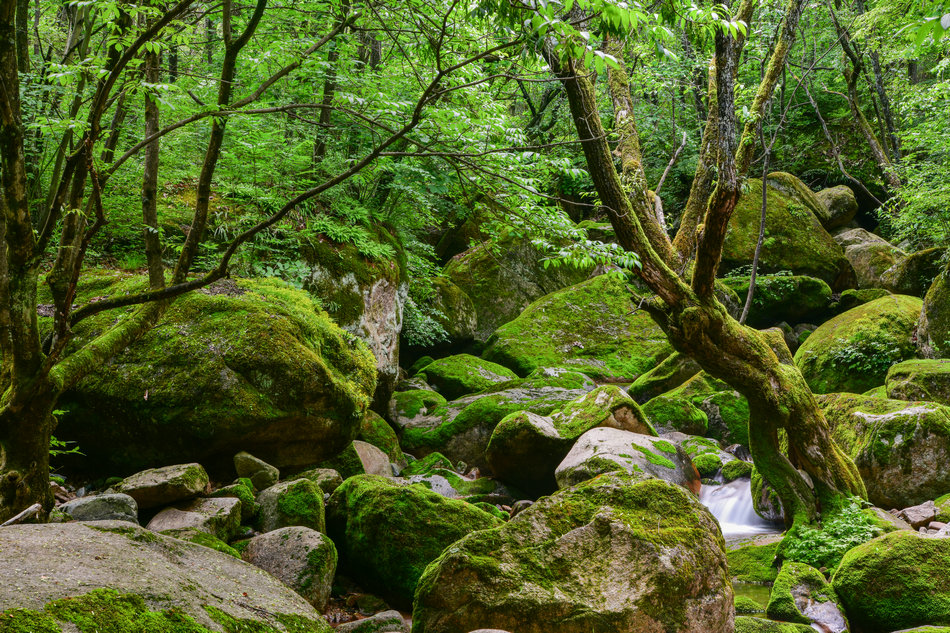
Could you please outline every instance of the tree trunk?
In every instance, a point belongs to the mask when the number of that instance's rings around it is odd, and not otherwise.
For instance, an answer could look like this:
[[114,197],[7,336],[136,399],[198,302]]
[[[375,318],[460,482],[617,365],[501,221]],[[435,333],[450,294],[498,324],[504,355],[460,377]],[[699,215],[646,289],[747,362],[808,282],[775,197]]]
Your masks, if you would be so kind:
[[[53,500],[49,479],[49,444],[53,426],[52,407],[55,400],[49,391],[41,386],[25,398],[13,396],[19,402],[11,402],[0,408],[0,523],[33,504],[38,502],[42,504],[45,514],[53,508]],[[5,395],[12,393],[9,388]]]
[[[150,290],[164,287],[164,271],[161,254],[157,213],[157,195],[160,140],[145,147],[142,193],[143,233],[148,269]],[[145,95],[145,139],[159,131],[159,113],[157,101],[147,89]],[[155,52],[147,52],[145,56],[145,80],[154,86],[159,80],[159,54]]]

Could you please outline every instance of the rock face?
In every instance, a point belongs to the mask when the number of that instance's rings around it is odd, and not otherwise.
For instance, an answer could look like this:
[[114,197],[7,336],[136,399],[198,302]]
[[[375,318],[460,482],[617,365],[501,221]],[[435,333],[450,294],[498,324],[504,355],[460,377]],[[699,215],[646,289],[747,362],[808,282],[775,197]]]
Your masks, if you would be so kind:
[[374,400],[374,407],[382,411],[392,394],[399,373],[399,339],[403,324],[403,313],[408,294],[408,285],[403,277],[405,269],[405,256],[399,241],[379,226],[375,237],[380,253],[389,253],[375,258],[365,257],[352,245],[336,244],[322,237],[301,245],[304,258],[310,267],[309,275],[304,279],[304,288],[327,308],[330,315],[339,326],[365,343],[374,356],[378,377]]
[[[121,631],[189,630],[198,633],[223,630],[251,630],[267,633],[300,630],[329,633],[331,629],[319,613],[301,597],[262,570],[240,560],[199,545],[157,534],[125,522],[102,522],[12,526],[0,530],[0,566],[4,571],[4,580],[0,585],[0,605],[9,610],[0,613],[0,629],[52,633],[62,630],[56,621],[82,623],[82,630]],[[62,631],[78,630],[73,626]]]
[[403,486],[381,477],[362,475],[347,480],[333,493],[328,504],[328,520],[329,534],[338,547],[340,555],[340,569],[397,606],[404,607],[411,605],[417,582],[426,566],[448,546],[472,531],[497,527],[502,522],[493,516],[465,502],[449,499],[418,485]]
[[539,370],[526,379],[500,384],[497,390],[464,397],[437,408],[428,415],[414,419],[402,430],[401,443],[404,450],[418,457],[434,452],[440,452],[454,462],[463,461],[470,465],[486,467],[485,451],[496,425],[508,414],[518,411],[528,411],[541,415],[546,415],[594,388],[594,382],[582,374],[570,371],[551,371]]
[[927,401],[946,405],[950,405],[950,360],[913,360],[899,363],[891,367],[887,374],[886,383],[887,397],[893,399]]
[[[757,277],[753,299],[746,322],[753,327],[762,328],[781,322],[792,324],[807,322],[819,322],[828,311],[832,298],[831,288],[823,280],[799,275],[763,275]],[[748,278],[726,278],[721,281],[735,291],[744,303],[750,283]]]
[[484,627],[524,633],[615,633],[619,631],[645,631],[722,633],[733,630],[732,595],[720,531],[711,514],[689,493],[657,479],[639,483],[629,476],[612,474],[539,500],[500,528],[473,533],[450,547],[427,569],[419,584],[413,615],[414,633],[455,633]]
[[540,367],[567,367],[596,379],[633,380],[655,366],[673,351],[662,331],[644,311],[636,311],[631,294],[623,278],[607,273],[543,297],[526,308],[518,318],[498,328],[490,340],[483,357],[508,367],[523,376]]
[[848,621],[839,605],[834,591],[819,571],[803,563],[786,561],[774,582],[766,610],[767,615],[774,620],[812,625],[817,630],[827,633],[845,633],[849,630]]
[[832,580],[832,584],[856,630],[872,633],[881,633],[922,625],[950,625],[950,575],[946,572],[950,564],[950,539],[927,537],[914,532],[899,530],[874,539],[858,546],[846,553]]
[[497,384],[518,378],[510,369],[468,354],[461,354],[436,360],[422,368],[417,375],[431,385],[449,401],[490,388]]
[[907,254],[902,250],[894,246],[882,238],[863,229],[857,228],[836,235],[835,239],[845,250],[845,254],[855,271],[859,288],[884,288],[888,285],[884,280],[886,272],[905,261]]
[[[765,238],[759,264],[761,273],[771,273],[787,270],[796,275],[805,275],[823,280],[837,292],[855,285],[854,273],[842,249],[822,226],[818,218],[819,214],[824,215],[824,207],[807,186],[790,174],[775,172],[767,178],[769,188]],[[749,178],[748,189],[741,197],[730,220],[723,250],[722,265],[724,271],[751,264],[758,237],[761,210],[762,188],[761,180]]]
[[526,239],[504,238],[497,245],[485,242],[454,257],[445,268],[445,275],[472,300],[477,317],[475,339],[484,342],[500,326],[515,318],[533,301],[552,292],[579,282],[587,277],[589,270],[578,270],[568,266],[543,268],[543,255]]
[[[275,466],[310,464],[340,451],[357,433],[362,413],[369,403],[375,384],[375,362],[369,350],[319,312],[306,294],[274,280],[236,280],[179,297],[158,325],[65,394],[62,404],[70,413],[60,416],[58,432],[79,442],[90,463],[125,472],[188,460],[228,464],[236,451],[247,450]],[[142,277],[112,276],[89,292],[116,295],[144,288]],[[117,317],[110,311],[83,322],[77,343],[84,343]]]
[[142,510],[172,503],[197,496],[205,491],[209,484],[208,474],[200,464],[190,463],[151,469],[131,475],[113,487],[115,491],[132,497]]
[[853,220],[858,210],[857,202],[853,190],[849,187],[841,185],[819,191],[815,195],[820,205],[817,215],[823,227],[828,231],[844,226]]
[[577,438],[593,427],[608,427],[655,436],[656,432],[635,402],[615,385],[605,385],[583,395],[549,416],[541,416],[528,412],[516,412],[505,417],[494,430],[486,451],[486,457],[494,475],[530,493],[537,495],[551,492],[557,488],[553,472],[570,450]]
[[555,476],[560,489],[573,486],[607,472],[625,472],[638,479],[657,478],[686,488],[698,495],[700,487],[699,476],[689,457],[682,448],[666,440],[612,428],[594,428],[581,436],[555,471]]
[[950,472],[945,465],[950,462],[950,408],[935,403],[909,402],[849,394],[830,394],[818,398],[837,443],[852,457],[867,487],[869,501],[882,508],[902,508],[936,498],[950,489]]
[[244,560],[266,571],[302,596],[317,609],[323,610],[328,600],[337,563],[337,551],[332,541],[325,535],[305,527],[286,527],[254,537],[248,543],[242,554]]
[[917,335],[917,343],[922,356],[929,358],[950,358],[950,267],[946,267],[937,277],[925,295],[922,309],[919,319]]
[[435,277],[432,282],[435,293],[433,299],[433,305],[443,316],[435,318],[446,332],[449,339],[448,344],[457,346],[467,344],[475,340],[478,330],[478,315],[473,301],[465,292],[449,279],[445,277]]
[[861,393],[884,384],[887,372],[891,365],[916,356],[917,351],[914,338],[922,302],[913,296],[889,295],[852,309],[824,323],[805,340],[795,354],[795,362],[802,372],[810,388],[816,393],[844,392]]

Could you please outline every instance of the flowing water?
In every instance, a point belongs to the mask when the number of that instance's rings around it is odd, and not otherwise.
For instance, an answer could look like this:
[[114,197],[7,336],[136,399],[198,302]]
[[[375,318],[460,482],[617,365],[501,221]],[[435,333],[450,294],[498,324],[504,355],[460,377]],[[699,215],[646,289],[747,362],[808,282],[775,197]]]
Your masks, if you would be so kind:
[[741,478],[728,483],[717,485],[702,485],[700,500],[718,520],[724,537],[728,540],[759,534],[776,533],[782,531],[782,526],[764,520],[754,511],[751,492],[751,481],[747,478]]

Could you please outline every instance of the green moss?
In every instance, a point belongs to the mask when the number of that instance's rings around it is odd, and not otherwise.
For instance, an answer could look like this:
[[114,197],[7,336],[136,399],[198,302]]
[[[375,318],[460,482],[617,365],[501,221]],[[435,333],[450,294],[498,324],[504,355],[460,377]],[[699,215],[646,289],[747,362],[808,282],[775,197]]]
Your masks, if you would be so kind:
[[479,508],[503,521],[508,521],[510,517],[510,513],[500,509],[495,505],[485,502],[473,502],[472,505]]
[[810,387],[815,393],[848,392],[861,393],[885,383],[886,374],[891,365],[916,356],[917,350],[913,338],[923,303],[917,298],[899,295],[889,295],[848,311],[821,325],[795,353],[795,363],[800,368]]
[[506,367],[468,354],[460,354],[433,361],[423,368],[418,375],[435,388],[448,400],[453,400],[462,396],[479,392],[491,388],[495,385],[517,378],[516,374]]
[[588,430],[605,424],[607,420],[623,411],[623,416],[629,419],[628,423],[636,426],[639,433],[656,436],[656,431],[638,405],[618,387],[613,385],[603,385],[566,404],[550,416],[559,437],[568,440],[575,440]]
[[719,456],[713,453],[703,453],[692,460],[694,465],[702,477],[713,477],[723,466],[722,461]]
[[391,462],[396,463],[404,462],[405,458],[399,445],[399,441],[395,432],[383,418],[373,411],[367,411],[363,418],[358,439],[377,447],[385,453]]
[[701,371],[699,365],[692,359],[677,352],[674,352],[655,367],[638,377],[628,389],[629,394],[636,402],[643,403],[665,392],[675,389]]
[[735,618],[735,633],[813,633],[814,629],[810,626],[800,624],[779,622],[755,617],[745,616],[741,616]]
[[0,633],[60,633],[61,629],[56,620],[47,613],[24,609],[11,609],[0,613]]
[[942,359],[928,359],[926,360],[909,360],[893,365],[888,371],[886,379],[886,397],[905,400],[924,401],[935,402],[946,405],[950,405],[950,360]]
[[778,574],[778,570],[773,564],[778,552],[779,542],[762,545],[747,545],[727,552],[730,573],[736,581],[759,583],[773,582]]
[[812,599],[818,601],[836,601],[836,596],[822,574],[816,569],[805,564],[791,561],[785,561],[773,584],[769,602],[765,610],[770,619],[805,624],[811,624],[811,619],[800,612],[795,603],[795,595],[800,591],[799,587],[804,587],[806,594]]
[[652,423],[654,427],[662,431],[674,430],[693,435],[702,435],[706,433],[708,422],[706,414],[689,401],[675,395],[661,395],[652,399],[643,406],[643,412]]
[[409,464],[409,465],[401,471],[401,476],[408,477],[416,475],[426,474],[437,469],[441,469],[452,470],[453,464],[445,456],[438,452],[433,452],[426,456]]
[[293,482],[281,492],[277,498],[276,507],[281,516],[280,521],[280,527],[298,525],[312,528],[320,532],[325,532],[325,512],[322,490],[312,481],[305,479],[301,479]]
[[[832,298],[832,289],[823,281],[812,277],[796,275],[763,275],[757,277],[755,290],[747,319],[749,325],[759,328],[769,326],[782,321],[794,324],[804,321],[817,322],[828,309]],[[722,282],[737,292],[744,300],[748,293],[750,283],[748,278],[725,278]]]
[[232,497],[241,500],[241,513],[242,523],[254,521],[259,510],[259,505],[256,501],[253,486],[248,478],[241,478],[237,483],[226,486],[212,492],[210,497]]
[[397,417],[412,419],[419,415],[424,415],[447,403],[446,399],[439,393],[426,389],[420,389],[394,393],[390,408]]
[[410,367],[407,371],[407,374],[411,377],[415,376],[423,369],[435,360],[432,356],[425,355],[416,360]]
[[726,463],[721,470],[725,481],[730,482],[741,477],[750,477],[753,467],[750,463],[737,459]]
[[508,367],[523,377],[539,367],[569,367],[599,380],[633,380],[653,367],[673,351],[664,334],[645,312],[633,310],[632,297],[623,280],[616,275],[606,274],[547,295],[531,304],[515,319],[499,327],[489,341],[483,357]]
[[91,524],[87,527],[102,532],[106,532],[121,535],[133,541],[145,543],[154,543],[160,541],[159,537],[149,531],[145,531],[132,527],[105,527]]
[[636,444],[631,444],[631,447],[635,450],[643,454],[647,461],[655,465],[666,467],[671,469],[675,469],[675,464],[667,458],[653,452],[647,448]]
[[200,531],[189,530],[188,533],[176,534],[165,533],[178,538],[207,547],[214,550],[234,557],[240,559],[241,555],[236,549],[212,535]]
[[751,598],[744,596],[737,596],[734,601],[735,605],[735,612],[738,614],[750,614],[765,613],[765,607]]

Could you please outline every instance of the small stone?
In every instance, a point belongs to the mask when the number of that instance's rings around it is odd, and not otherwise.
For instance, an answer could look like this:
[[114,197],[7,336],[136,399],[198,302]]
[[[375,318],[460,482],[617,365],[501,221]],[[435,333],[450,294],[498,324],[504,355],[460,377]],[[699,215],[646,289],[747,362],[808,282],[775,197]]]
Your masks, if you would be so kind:
[[409,629],[399,612],[394,610],[388,610],[376,614],[367,618],[341,624],[335,629],[336,633],[408,633]]
[[511,506],[510,515],[512,518],[522,511],[533,505],[533,501],[529,500],[519,500]]
[[73,519],[80,521],[107,520],[117,520],[126,521],[138,524],[138,507],[135,499],[128,495],[116,493],[79,498],[64,504],[59,509]]
[[203,498],[179,504],[175,507],[167,508],[158,513],[147,525],[147,529],[156,532],[166,532],[172,530],[192,529],[210,534],[223,541],[227,542],[237,533],[240,525],[241,503],[239,499],[231,497]]
[[[337,562],[337,551],[331,540],[323,534],[306,527],[295,526],[278,529],[252,538],[243,552],[243,559],[268,572],[299,594],[319,610],[323,610],[329,597]],[[371,629],[381,631],[390,629]]]
[[324,493],[331,493],[345,481],[341,475],[337,470],[326,468],[315,468],[300,473],[295,478],[309,479],[318,485]]
[[908,522],[912,527],[917,528],[928,525],[935,518],[936,512],[936,507],[933,500],[921,504],[903,509],[898,515],[898,517]]
[[249,478],[257,490],[263,490],[273,485],[279,481],[280,475],[279,470],[275,467],[255,457],[247,452],[243,451],[238,453],[234,457],[234,465],[239,477],[244,477]]
[[114,486],[114,491],[131,496],[137,503],[139,509],[147,509],[166,505],[197,496],[205,491],[209,484],[209,479],[206,471],[200,464],[192,463],[151,469],[137,473],[126,478]]
[[320,532],[325,532],[325,516],[323,492],[315,483],[306,479],[299,479],[292,481],[278,483],[259,493],[257,500],[261,505],[260,532],[267,532],[290,526],[305,526]]
[[225,486],[215,491],[210,495],[213,497],[227,497],[236,498],[241,501],[241,521],[242,523],[251,521],[257,514],[259,510],[259,505],[255,500],[254,492],[249,485],[246,485],[246,480],[239,480],[239,482]]
[[947,523],[942,522],[938,521],[931,521],[928,526],[928,528],[934,530],[938,531],[947,527]]

